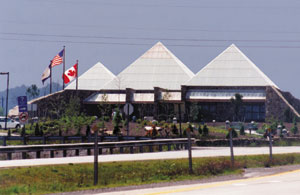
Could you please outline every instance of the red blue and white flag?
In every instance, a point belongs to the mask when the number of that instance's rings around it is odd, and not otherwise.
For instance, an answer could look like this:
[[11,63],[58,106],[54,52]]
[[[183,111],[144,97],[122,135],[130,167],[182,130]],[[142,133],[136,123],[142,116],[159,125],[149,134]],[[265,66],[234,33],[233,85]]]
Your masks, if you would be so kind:
[[78,64],[76,62],[76,64],[67,70],[65,72],[63,75],[63,79],[65,84],[69,83],[70,82],[76,78],[77,76],[77,68]]
[[63,62],[64,50],[64,49],[56,55],[52,60],[52,62],[51,66],[53,67],[59,65]]

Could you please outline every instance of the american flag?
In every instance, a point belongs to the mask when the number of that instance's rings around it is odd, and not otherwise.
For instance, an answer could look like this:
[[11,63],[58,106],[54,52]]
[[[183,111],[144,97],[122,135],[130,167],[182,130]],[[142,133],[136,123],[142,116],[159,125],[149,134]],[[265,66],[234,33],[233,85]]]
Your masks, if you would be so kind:
[[52,62],[51,66],[53,67],[59,65],[63,62],[64,49],[56,55],[52,60]]

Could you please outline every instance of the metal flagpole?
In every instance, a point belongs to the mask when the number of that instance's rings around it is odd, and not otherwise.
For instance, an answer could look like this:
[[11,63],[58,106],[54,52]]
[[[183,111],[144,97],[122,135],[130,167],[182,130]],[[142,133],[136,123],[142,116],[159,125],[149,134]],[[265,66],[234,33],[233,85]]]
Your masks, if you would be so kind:
[[52,94],[52,61],[51,59],[50,68],[50,94]]
[[64,76],[65,70],[65,46],[63,46],[63,91],[65,87],[65,80]]
[[76,62],[77,66],[76,77],[76,92],[78,89],[78,72],[79,68],[78,59]]

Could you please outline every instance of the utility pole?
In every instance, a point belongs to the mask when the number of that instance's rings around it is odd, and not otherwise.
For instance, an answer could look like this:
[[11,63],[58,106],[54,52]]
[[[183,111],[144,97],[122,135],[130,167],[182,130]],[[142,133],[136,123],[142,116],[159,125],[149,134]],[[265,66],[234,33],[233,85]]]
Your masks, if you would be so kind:
[[6,100],[6,113],[5,126],[5,130],[7,130],[7,126],[8,114],[8,101],[9,87],[9,72],[0,72],[0,75],[7,75],[7,85]]

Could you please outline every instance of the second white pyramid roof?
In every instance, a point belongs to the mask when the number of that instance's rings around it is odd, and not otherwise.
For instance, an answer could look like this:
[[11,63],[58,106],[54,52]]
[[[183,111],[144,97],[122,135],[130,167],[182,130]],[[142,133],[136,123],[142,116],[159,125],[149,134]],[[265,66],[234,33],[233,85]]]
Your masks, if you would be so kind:
[[256,65],[233,44],[232,44],[218,56],[196,74],[192,79],[185,83],[185,85],[190,86],[273,86],[278,88]]

